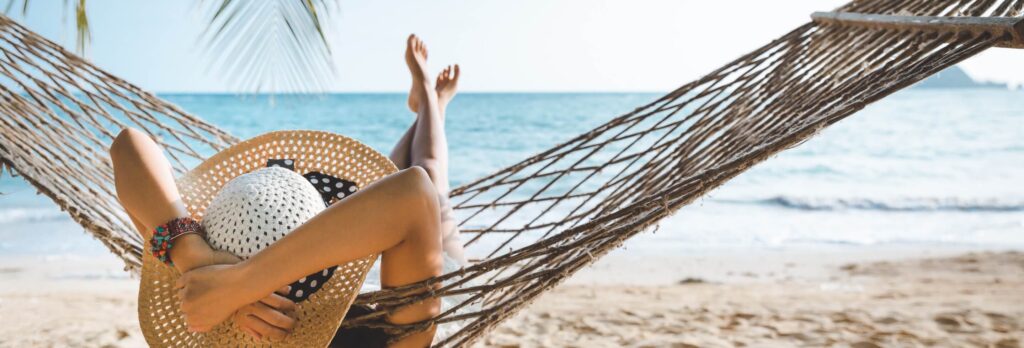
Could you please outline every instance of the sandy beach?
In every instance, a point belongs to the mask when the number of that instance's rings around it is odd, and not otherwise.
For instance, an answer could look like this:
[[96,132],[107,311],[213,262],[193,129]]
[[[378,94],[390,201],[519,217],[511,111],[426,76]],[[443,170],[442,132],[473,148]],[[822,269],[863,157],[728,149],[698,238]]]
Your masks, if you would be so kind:
[[[0,27],[0,347],[146,347],[138,309],[155,344],[238,345],[235,339],[153,334],[172,325],[208,331],[210,325],[236,325],[277,344],[281,328],[299,342],[318,341],[282,316],[296,312],[300,325],[336,327],[322,312],[345,313],[336,306],[314,308],[359,290],[357,267],[333,266],[361,255],[383,255],[388,264],[371,269],[362,293],[382,289],[362,320],[407,346],[429,346],[435,322],[434,342],[456,341],[469,348],[914,347],[1024,348],[1024,35],[1024,0],[568,1],[6,1]],[[110,250],[223,261],[174,238],[188,235],[249,261],[228,271],[195,272],[172,282],[148,279],[140,302],[139,281]],[[239,306],[290,282],[288,297],[302,304],[298,308],[263,300],[284,314]],[[179,290],[179,297],[150,295],[149,286]],[[359,348],[377,333],[353,332]],[[185,306],[189,321],[166,311]],[[373,325],[388,318],[402,324]]]
[[845,262],[859,255],[841,254],[819,259],[830,272],[810,272],[815,266],[801,266],[790,261],[775,263],[765,260],[762,267],[791,269],[758,273],[749,270],[720,272],[740,264],[723,264],[711,257],[694,263],[720,264],[717,271],[710,267],[704,268],[704,274],[725,274],[723,278],[691,277],[678,279],[675,284],[638,286],[628,285],[587,285],[580,282],[596,275],[592,272],[547,294],[525,311],[498,329],[480,347],[773,347],[785,346],[892,347],[936,346],[943,347],[1020,347],[1024,337],[1024,254],[1017,252],[971,252],[948,256],[948,250],[930,258],[919,251],[901,258],[893,255],[858,256],[878,261]]
[[[627,250],[614,253],[544,296],[481,341],[478,347],[643,347],[822,346],[858,347],[933,346],[1020,347],[1024,339],[1024,253],[1016,251],[987,251],[946,248],[857,247],[826,249],[680,253],[676,255],[637,256]],[[25,256],[0,258],[0,347],[144,347],[136,316],[136,281],[123,273],[113,257],[87,259]]]

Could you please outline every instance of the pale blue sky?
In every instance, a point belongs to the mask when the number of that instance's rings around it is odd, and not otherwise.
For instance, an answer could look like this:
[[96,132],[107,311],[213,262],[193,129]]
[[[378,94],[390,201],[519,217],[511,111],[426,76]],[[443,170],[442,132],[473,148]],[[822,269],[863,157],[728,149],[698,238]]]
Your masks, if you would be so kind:
[[[432,68],[438,69],[442,63],[460,63],[465,72],[462,89],[474,91],[666,91],[696,78],[809,20],[811,11],[832,9],[845,2],[841,0],[798,0],[776,1],[738,0],[710,1],[684,0],[503,0],[431,0],[342,1],[328,27],[338,73],[330,91],[405,91],[409,82],[402,58],[404,39],[411,31],[422,35],[430,47]],[[89,9],[93,40],[89,58],[103,68],[149,90],[161,92],[230,92],[237,89],[217,72],[205,69],[210,59],[197,40],[204,25],[196,0],[89,0]],[[994,49],[963,64],[967,72],[978,79],[1024,84],[1024,50]],[[62,20],[61,1],[33,1],[28,18],[14,17],[32,29],[69,47],[74,47],[74,28],[69,15]]]

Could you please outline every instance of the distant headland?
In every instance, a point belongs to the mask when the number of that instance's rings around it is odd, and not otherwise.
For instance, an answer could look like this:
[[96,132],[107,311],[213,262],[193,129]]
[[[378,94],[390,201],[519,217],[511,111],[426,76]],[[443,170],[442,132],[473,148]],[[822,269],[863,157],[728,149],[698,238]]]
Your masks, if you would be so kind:
[[976,81],[968,75],[958,66],[952,66],[914,85],[913,88],[924,89],[941,89],[964,88],[1006,89],[1010,88],[1007,84],[983,81]]

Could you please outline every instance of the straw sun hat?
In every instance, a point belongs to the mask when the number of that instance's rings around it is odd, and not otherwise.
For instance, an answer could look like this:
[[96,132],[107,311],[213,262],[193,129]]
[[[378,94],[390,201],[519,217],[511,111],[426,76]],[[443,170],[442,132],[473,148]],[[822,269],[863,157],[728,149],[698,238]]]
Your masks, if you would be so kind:
[[[398,170],[388,158],[355,140],[336,134],[314,131],[280,131],[269,133],[241,142],[214,155],[178,180],[178,186],[187,209],[207,229],[208,241],[214,248],[229,251],[244,259],[249,257],[321,211],[329,204]],[[274,347],[324,347],[330,342],[378,255],[370,255],[361,259],[319,271],[293,283],[288,297],[297,303],[295,314],[297,325],[286,339],[273,343]],[[207,346],[271,346],[268,341],[258,341],[239,330],[230,319],[206,333],[189,333],[181,313],[173,286],[180,273],[144,252],[139,295],[139,321],[148,345],[156,347]]]

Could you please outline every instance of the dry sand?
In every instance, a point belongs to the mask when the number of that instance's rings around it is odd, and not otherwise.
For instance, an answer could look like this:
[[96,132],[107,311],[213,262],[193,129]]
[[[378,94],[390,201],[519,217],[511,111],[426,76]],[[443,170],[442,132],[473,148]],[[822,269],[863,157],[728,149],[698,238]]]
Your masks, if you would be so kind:
[[[722,282],[700,277],[681,278],[676,284],[640,286],[567,284],[542,297],[530,307],[493,332],[480,346],[513,347],[817,347],[831,346],[846,347],[1020,347],[1024,339],[1024,252],[975,252],[953,256],[841,264],[823,276],[820,272],[739,272],[740,276],[750,279]],[[800,268],[795,263],[768,263],[764,267]],[[821,256],[820,262],[832,263],[846,255]]]
[[[884,346],[1019,347],[1024,340],[1024,253],[909,249],[879,250],[861,248],[856,251],[824,250],[636,257],[617,252],[541,298],[522,313],[495,329],[479,346],[522,347],[628,347],[811,346],[868,347]],[[114,259],[50,259],[39,257],[0,257],[0,347],[138,347],[144,345],[136,318],[136,281],[123,275]]]
[[0,347],[146,347],[137,319],[137,294],[138,282],[122,271],[118,260],[111,256],[83,259],[72,257],[23,256],[23,257],[0,257]]

